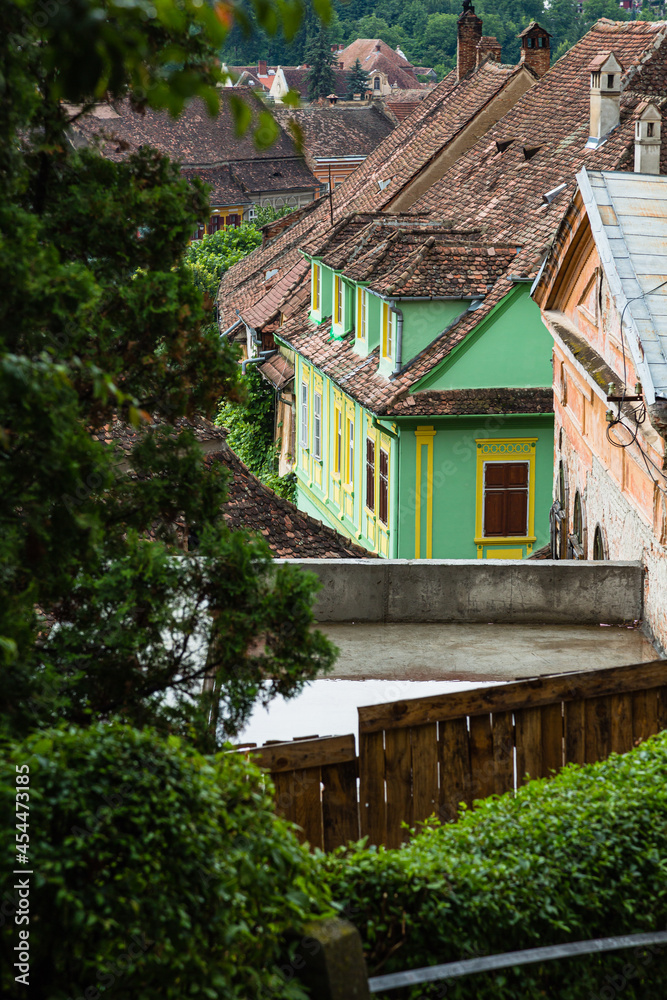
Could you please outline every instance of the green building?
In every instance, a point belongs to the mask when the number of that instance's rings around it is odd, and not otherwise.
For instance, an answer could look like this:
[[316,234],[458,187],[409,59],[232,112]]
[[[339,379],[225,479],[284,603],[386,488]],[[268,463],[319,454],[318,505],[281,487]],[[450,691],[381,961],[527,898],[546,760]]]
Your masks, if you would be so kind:
[[293,459],[298,482],[298,507],[383,556],[395,558],[524,558],[548,542],[553,470],[552,341],[529,294],[531,280],[513,273],[517,247],[482,245],[476,235],[400,217],[355,216],[334,228],[320,245],[306,244],[303,253],[311,268],[311,299],[309,317],[285,322],[274,334],[280,349],[293,364],[296,429]]

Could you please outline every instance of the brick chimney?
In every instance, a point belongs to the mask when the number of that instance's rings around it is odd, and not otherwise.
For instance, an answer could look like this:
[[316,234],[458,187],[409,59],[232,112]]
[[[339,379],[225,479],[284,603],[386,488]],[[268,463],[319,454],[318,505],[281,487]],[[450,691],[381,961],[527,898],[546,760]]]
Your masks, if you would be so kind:
[[497,63],[501,63],[501,53],[502,55],[501,45],[495,36],[482,36],[479,41],[476,48],[476,64],[478,68],[484,61],[493,61]]
[[268,76],[267,69],[267,62],[263,60],[258,60],[257,68],[258,76]]
[[482,37],[482,20],[476,16],[471,0],[464,0],[464,9],[457,23],[457,75],[459,81],[475,70],[477,63],[477,47]]
[[520,63],[528,66],[535,72],[538,77],[542,77],[550,67],[550,34],[533,21],[517,36],[521,41]]

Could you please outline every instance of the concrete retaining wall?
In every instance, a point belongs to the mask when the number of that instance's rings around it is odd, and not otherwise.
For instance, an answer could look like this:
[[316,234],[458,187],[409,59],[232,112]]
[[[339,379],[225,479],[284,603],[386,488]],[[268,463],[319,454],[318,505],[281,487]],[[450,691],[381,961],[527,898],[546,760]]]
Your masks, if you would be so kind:
[[458,560],[275,560],[299,565],[318,575],[323,585],[315,607],[315,615],[320,622],[500,622],[562,624],[580,624],[617,623],[641,619],[643,607],[643,571],[640,562]]

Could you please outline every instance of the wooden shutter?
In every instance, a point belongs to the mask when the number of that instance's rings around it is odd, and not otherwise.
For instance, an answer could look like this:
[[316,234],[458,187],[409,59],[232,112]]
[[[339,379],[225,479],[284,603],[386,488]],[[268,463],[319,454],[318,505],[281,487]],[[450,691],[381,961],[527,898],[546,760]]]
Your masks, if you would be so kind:
[[379,519],[384,525],[388,524],[388,504],[389,500],[388,485],[388,473],[389,459],[388,454],[384,449],[380,449],[380,456],[379,481]]
[[528,498],[528,463],[516,462],[509,463],[489,462],[484,466],[484,537],[500,537],[525,536],[527,532]]
[[369,510],[375,511],[375,443],[371,438],[367,438],[366,457],[366,505]]

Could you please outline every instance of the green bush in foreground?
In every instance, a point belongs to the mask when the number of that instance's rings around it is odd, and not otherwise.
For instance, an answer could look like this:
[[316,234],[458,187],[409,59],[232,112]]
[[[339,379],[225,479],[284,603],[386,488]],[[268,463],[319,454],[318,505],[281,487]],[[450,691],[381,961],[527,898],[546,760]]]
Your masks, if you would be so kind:
[[[667,929],[667,732],[625,755],[583,767],[570,766],[553,779],[530,782],[518,794],[485,800],[454,824],[429,826],[400,850],[387,850],[353,846],[319,858],[321,869],[335,897],[362,934],[371,975],[563,942]],[[543,998],[566,1000],[663,1000],[667,993],[667,948],[656,947],[527,966],[386,994],[387,998],[442,997],[471,1000],[529,1000]]]
[[173,736],[166,744],[153,734],[115,724],[82,730],[54,731],[5,748],[0,767],[0,812],[6,819],[0,832],[0,846],[7,870],[15,854],[13,822],[17,764],[29,763],[30,900],[30,989],[14,980],[15,947],[19,941],[10,906],[2,909],[0,994],[4,997],[36,996],[48,1000],[113,996],[114,1000],[183,1000],[190,998],[298,1000],[306,995],[280,973],[289,933],[326,908],[325,894],[314,885],[312,857],[300,846],[286,823],[274,817],[272,796],[264,790],[261,772],[232,753],[208,759],[186,750]]

